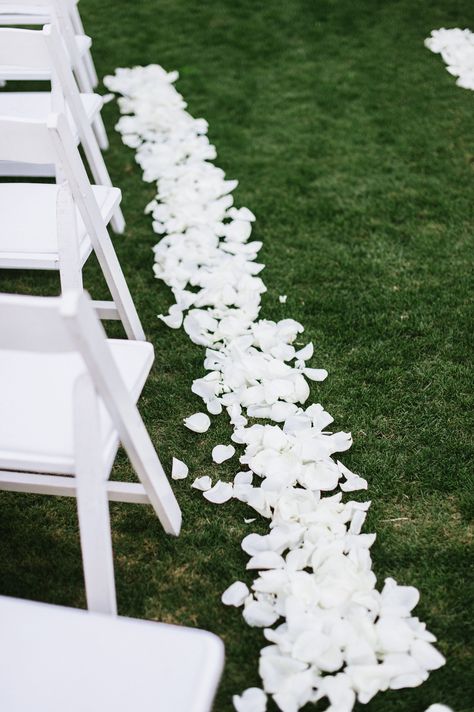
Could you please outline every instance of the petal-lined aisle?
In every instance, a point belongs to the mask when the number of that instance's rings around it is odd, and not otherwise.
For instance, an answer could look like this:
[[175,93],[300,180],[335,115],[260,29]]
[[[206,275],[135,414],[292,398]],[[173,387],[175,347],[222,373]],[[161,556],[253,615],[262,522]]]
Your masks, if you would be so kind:
[[[262,627],[269,645],[262,649],[259,668],[265,693],[270,694],[283,712],[294,712],[309,702],[326,697],[333,712],[351,711],[356,700],[367,703],[378,691],[419,685],[445,660],[431,644],[436,639],[411,612],[418,602],[418,591],[387,579],[381,592],[377,590],[369,551],[376,535],[361,532],[370,502],[343,500],[343,493],[367,489],[367,482],[332,456],[351,447],[350,433],[327,431],[333,420],[319,403],[302,408],[310,394],[308,380],[324,381],[327,371],[306,366],[313,356],[313,344],[296,344],[305,329],[291,318],[276,323],[259,318],[261,294],[267,290],[260,274],[264,266],[256,261],[262,242],[249,241],[255,216],[246,208],[235,209],[231,193],[238,182],[226,180],[224,172],[211,163],[217,153],[206,137],[207,122],[189,116],[183,99],[172,85],[178,76],[152,65],[119,70],[105,81],[109,89],[123,95],[118,99],[123,116],[117,125],[125,144],[136,149],[136,158],[143,171],[144,180],[157,183],[157,196],[146,208],[152,215],[154,232],[164,236],[155,247],[155,274],[171,288],[176,302],[162,319],[171,328],[183,327],[193,342],[206,347],[204,377],[194,380],[191,391],[200,396],[212,416],[226,410],[234,428],[233,441],[244,448],[240,461],[244,469],[230,483],[200,478],[193,483],[210,502],[222,503],[234,496],[270,520],[268,535],[248,534],[241,546],[250,558],[246,569],[258,571],[250,593],[242,582],[235,582],[222,596],[226,605],[243,606],[243,617],[249,625]],[[239,712],[265,709],[266,694],[253,688],[233,700]],[[202,433],[209,428],[209,416],[201,412],[186,419],[185,426]],[[222,462],[233,454],[229,444],[215,447],[213,461]]]

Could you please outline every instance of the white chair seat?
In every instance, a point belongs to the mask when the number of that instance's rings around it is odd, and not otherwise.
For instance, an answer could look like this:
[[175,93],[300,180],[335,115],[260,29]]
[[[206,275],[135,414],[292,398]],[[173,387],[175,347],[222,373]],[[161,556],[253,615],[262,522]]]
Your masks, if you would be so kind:
[[[28,183],[0,183],[0,268],[25,268],[58,269],[58,256],[56,204],[58,187],[54,184]],[[121,200],[121,191],[115,187],[91,186],[106,225]],[[92,251],[91,242],[78,211],[77,214],[77,227],[82,265]]]
[[[0,80],[7,81],[11,80],[12,81],[19,80],[17,81],[30,80],[37,81],[39,80],[46,81],[50,79],[51,73],[42,69],[36,70],[33,68],[27,68],[15,66],[4,66],[0,71]],[[80,57],[83,57],[90,48],[92,43],[91,38],[85,35],[76,35],[75,40],[78,52]]]
[[[75,383],[79,375],[85,371],[85,366],[80,356],[74,353],[44,354],[9,351],[2,351],[0,355],[0,461],[0,469],[4,469],[67,474],[74,474],[73,397]],[[109,339],[109,344],[112,356],[127,388],[136,403],[145,383],[154,359],[153,346],[147,342]],[[110,467],[116,454],[118,438],[107,410],[101,402],[100,409],[101,436],[103,445],[104,467]]]
[[[19,119],[26,119],[46,121],[48,116],[51,111],[51,92],[0,92],[0,116],[7,117],[13,117]],[[82,93],[80,96],[86,116],[90,123],[100,111],[102,107],[102,98],[98,94],[88,93]],[[66,116],[74,138],[78,141],[78,132],[68,106],[66,106]]]
[[218,637],[206,631],[161,623],[104,615],[40,603],[0,597],[0,708],[6,712],[200,712],[210,712],[224,662],[224,646]]

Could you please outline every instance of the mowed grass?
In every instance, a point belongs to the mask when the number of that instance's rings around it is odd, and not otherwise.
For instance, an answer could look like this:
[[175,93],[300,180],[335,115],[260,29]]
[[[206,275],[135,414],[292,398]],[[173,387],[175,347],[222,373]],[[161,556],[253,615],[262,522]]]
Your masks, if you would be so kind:
[[[423,48],[423,40],[434,27],[474,27],[474,8],[469,0],[358,0],[296,0],[265,2],[259,0],[159,1],[80,0],[85,29],[93,36],[95,63],[101,76],[120,66],[155,63],[180,71],[179,88],[194,115],[209,119],[211,140],[218,146],[218,164],[240,182],[235,202],[256,212],[255,238],[264,240],[260,259],[266,263],[262,318],[292,317],[306,325],[304,340],[315,342],[314,366],[329,368],[329,380],[313,388],[311,400],[323,403],[340,429],[351,430],[356,443],[343,461],[369,480],[372,505],[366,530],[378,532],[372,555],[380,586],[388,575],[422,590],[417,613],[437,635],[448,664],[418,689],[383,693],[363,708],[370,712],[420,712],[437,700],[461,712],[474,710],[474,676],[472,672],[473,566],[473,482],[470,470],[472,287],[474,176],[473,93],[457,88],[439,58]],[[239,542],[249,529],[242,519],[251,512],[237,501],[218,507],[206,502],[187,480],[173,484],[184,514],[182,535],[176,540],[164,535],[150,507],[111,505],[119,608],[120,614],[207,628],[222,636],[226,646],[227,664],[215,707],[216,712],[231,711],[231,694],[258,683],[257,664],[262,632],[245,626],[239,611],[221,606],[220,593],[235,579],[250,581]],[[228,440],[231,431],[224,417],[216,418],[206,436],[189,433],[181,419],[203,406],[190,391],[191,380],[202,374],[203,349],[190,343],[184,333],[169,330],[155,318],[171,304],[169,289],[153,278],[151,249],[156,239],[143,209],[155,191],[143,182],[132,152],[112,129],[119,115],[115,103],[103,109],[111,143],[106,159],[115,184],[122,189],[127,232],[113,239],[147,334],[156,349],[156,362],[141,401],[141,411],[167,471],[173,454],[189,463],[191,479],[204,474],[230,479],[238,468],[237,457],[218,467],[211,463],[211,446]],[[4,493],[0,495],[0,593],[73,606],[85,605],[74,501]],[[53,294],[59,290],[55,275],[2,271],[0,291]],[[84,283],[96,296],[107,296],[96,266],[88,263]],[[133,478],[126,457],[121,453],[113,473],[115,477]],[[264,532],[267,523],[259,520],[252,528]],[[284,306],[277,301],[280,293],[289,295]]]

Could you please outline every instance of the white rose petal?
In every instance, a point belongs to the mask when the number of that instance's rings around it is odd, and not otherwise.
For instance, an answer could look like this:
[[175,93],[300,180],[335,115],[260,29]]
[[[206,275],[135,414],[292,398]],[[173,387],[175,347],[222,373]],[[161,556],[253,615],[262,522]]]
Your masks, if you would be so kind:
[[173,457],[172,462],[172,471],[171,475],[173,479],[177,480],[187,478],[189,470],[187,465],[179,459]]
[[246,584],[240,581],[236,581],[226,589],[222,595],[221,600],[224,605],[229,605],[237,607],[241,606],[244,602],[250,593],[248,588]]
[[184,419],[184,425],[189,429],[193,431],[198,433],[202,433],[206,432],[209,428],[211,423],[210,419],[208,415],[204,413],[198,412]]
[[305,368],[303,370],[304,375],[311,380],[316,381],[323,381],[328,377],[328,373],[325,369]]
[[216,504],[221,504],[227,501],[232,498],[233,494],[233,487],[231,483],[226,483],[219,480],[212,488],[204,492],[204,497],[209,501]]
[[[222,594],[223,603],[242,607],[246,624],[264,628],[265,647],[260,652],[259,670],[264,690],[252,687],[232,699],[237,712],[265,712],[268,693],[282,712],[293,712],[327,698],[330,712],[351,712],[355,703],[367,704],[379,691],[419,685],[445,660],[432,644],[436,639],[412,613],[420,595],[416,589],[388,579],[380,592],[369,552],[376,534],[361,532],[370,502],[350,501],[343,493],[367,489],[367,481],[335,460],[334,454],[348,450],[352,444],[351,433],[327,431],[334,418],[318,403],[308,403],[311,381],[323,381],[328,371],[307,366],[314,353],[313,344],[302,341],[303,325],[291,318],[275,321],[261,317],[262,297],[267,289],[261,274],[266,265],[257,261],[262,242],[251,238],[255,217],[249,209],[234,206],[233,191],[238,184],[213,163],[217,154],[207,135],[207,121],[193,118],[174,85],[179,76],[156,65],[120,69],[103,81],[119,98],[121,117],[116,127],[125,143],[136,149],[135,156],[146,182],[157,187],[146,209],[155,238],[153,272],[171,291],[175,301],[160,319],[171,328],[182,328],[191,341],[204,349],[204,373],[193,380],[191,389],[212,416],[224,412],[234,430],[230,440],[238,446],[240,467],[232,483],[218,481],[213,488],[210,476],[197,477],[192,484],[212,503],[222,503],[234,497],[268,520],[265,533],[251,533],[242,540],[242,548],[250,557],[246,568],[255,572],[250,589],[238,580]],[[474,89],[474,35],[467,30],[434,30],[425,45],[439,53],[459,86]],[[205,434],[211,422],[207,413],[196,413],[183,421],[187,428]],[[213,462],[223,462],[236,453],[233,445],[218,445],[212,452]],[[188,473],[185,463],[173,459],[172,478],[184,478]],[[433,704],[429,712],[448,712],[445,707]],[[284,305],[288,296],[280,294],[279,301]]]
[[212,486],[212,479],[208,476],[203,476],[195,479],[191,486],[194,488],[203,491],[209,490]]
[[267,697],[263,690],[256,688],[249,688],[243,692],[241,696],[234,695],[232,699],[236,712],[266,712],[267,706]]
[[270,604],[265,601],[251,601],[250,603],[246,603],[242,614],[248,625],[252,627],[267,627],[273,625],[279,617],[279,615]]
[[224,445],[218,445],[213,448],[212,453],[212,458],[215,463],[220,464],[225,461],[231,458],[235,453],[235,448],[231,445],[226,446]]
[[271,569],[282,568],[286,565],[284,559],[280,555],[273,551],[263,551],[254,555],[247,564],[246,569]]

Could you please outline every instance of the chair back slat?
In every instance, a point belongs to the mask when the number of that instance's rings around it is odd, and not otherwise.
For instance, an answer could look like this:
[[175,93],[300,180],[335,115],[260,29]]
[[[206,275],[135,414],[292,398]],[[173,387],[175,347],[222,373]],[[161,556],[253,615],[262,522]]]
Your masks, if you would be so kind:
[[71,12],[73,0],[33,0],[29,3],[15,2],[11,0],[0,0],[0,24],[2,24],[1,17],[3,13],[9,24],[12,24],[16,10],[17,16],[17,24],[36,24],[34,17],[36,16],[42,20],[41,24],[47,22],[57,26],[64,46],[70,58],[71,63],[80,85],[81,91],[88,92],[92,91],[92,86],[78,51],[74,29],[71,17]]
[[[0,116],[0,161],[10,161],[39,164],[50,164],[56,162],[56,154],[46,122],[24,119],[16,119]],[[28,205],[23,207],[27,209]]]
[[51,67],[51,61],[48,48],[45,43],[45,39],[41,31],[35,30],[12,28],[0,28],[0,66],[5,67],[18,67],[24,69],[32,69],[40,71],[50,71]]
[[70,352],[76,349],[73,341],[59,313],[58,297],[43,297],[1,294],[0,299],[0,350],[5,350],[23,352],[56,353]]

